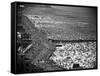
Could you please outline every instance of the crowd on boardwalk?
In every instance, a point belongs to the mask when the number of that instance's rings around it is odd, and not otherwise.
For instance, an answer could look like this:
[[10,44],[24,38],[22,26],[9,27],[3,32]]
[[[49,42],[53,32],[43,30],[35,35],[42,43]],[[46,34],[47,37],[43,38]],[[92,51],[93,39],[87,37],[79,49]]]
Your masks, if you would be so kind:
[[[96,42],[72,42],[64,44],[62,47],[56,47],[56,49],[52,56],[49,58],[52,60],[58,65],[66,69],[73,69],[73,65],[75,64],[79,64],[79,67],[77,68],[85,68],[83,69],[88,68],[94,68],[96,61]],[[58,27],[55,33],[53,33],[54,35],[49,36],[54,38],[52,39],[64,39],[64,38],[68,40],[74,40],[72,39],[79,40],[87,40],[91,38],[92,39],[91,35],[89,35],[82,33],[77,32],[73,30],[67,30],[66,33],[64,29],[64,31],[61,30],[59,31]],[[39,20],[40,19],[41,22],[41,17],[35,16],[37,18],[33,19],[33,16],[32,18],[33,22],[35,20],[36,22],[38,18]],[[38,23],[34,24],[37,25],[37,24]],[[40,36],[39,34],[38,36]],[[44,20],[45,22],[45,19]]]

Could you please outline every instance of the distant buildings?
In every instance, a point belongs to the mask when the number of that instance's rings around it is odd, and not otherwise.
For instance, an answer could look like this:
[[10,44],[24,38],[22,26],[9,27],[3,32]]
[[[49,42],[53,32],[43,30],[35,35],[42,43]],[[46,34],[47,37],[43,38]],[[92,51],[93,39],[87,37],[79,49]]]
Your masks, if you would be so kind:
[[36,27],[56,27],[60,25],[61,24],[66,23],[62,21],[57,21],[57,20],[50,18],[52,17],[46,16],[44,16],[40,15],[42,16],[38,15],[27,15],[28,18],[33,22],[34,22]]

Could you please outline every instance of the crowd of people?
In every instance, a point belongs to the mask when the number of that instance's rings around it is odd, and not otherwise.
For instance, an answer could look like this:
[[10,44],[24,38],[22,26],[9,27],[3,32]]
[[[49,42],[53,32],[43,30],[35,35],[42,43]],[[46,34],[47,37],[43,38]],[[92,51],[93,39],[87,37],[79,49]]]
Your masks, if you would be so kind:
[[52,60],[57,64],[62,67],[66,69],[74,69],[74,64],[78,64],[80,66],[76,67],[75,68],[75,69],[79,69],[80,68],[84,69],[89,68],[94,68],[96,63],[96,42],[78,42],[80,43],[76,42],[74,43],[67,43],[61,47],[57,47],[56,50],[50,58]]

